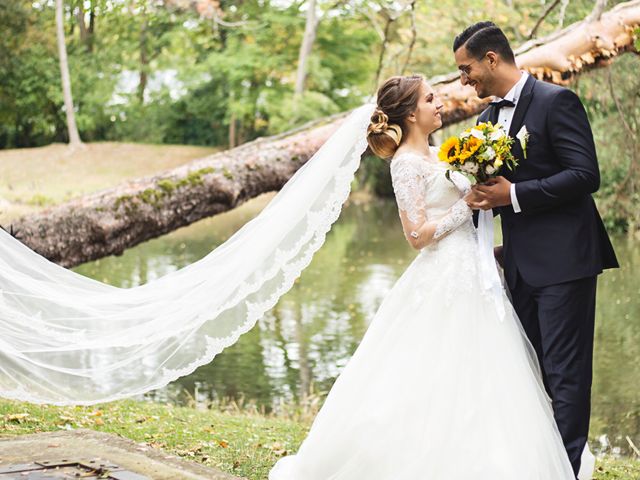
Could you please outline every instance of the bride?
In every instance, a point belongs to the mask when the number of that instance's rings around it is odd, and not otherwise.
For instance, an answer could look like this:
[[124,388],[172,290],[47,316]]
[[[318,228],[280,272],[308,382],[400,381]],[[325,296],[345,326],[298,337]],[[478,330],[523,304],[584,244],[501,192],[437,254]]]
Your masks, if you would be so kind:
[[[373,152],[389,161],[393,185],[405,238],[419,253],[385,298],[354,355],[335,382],[297,454],[280,459],[269,474],[269,480],[516,480],[575,480],[574,475],[553,416],[534,351],[525,336],[516,315],[502,290],[497,300],[493,291],[484,287],[477,239],[469,207],[470,185],[464,176],[454,173],[448,181],[444,166],[427,142],[428,135],[440,127],[442,103],[421,76],[391,77],[378,91],[377,106],[367,130],[367,140]],[[581,472],[580,479],[591,479],[590,472]]]

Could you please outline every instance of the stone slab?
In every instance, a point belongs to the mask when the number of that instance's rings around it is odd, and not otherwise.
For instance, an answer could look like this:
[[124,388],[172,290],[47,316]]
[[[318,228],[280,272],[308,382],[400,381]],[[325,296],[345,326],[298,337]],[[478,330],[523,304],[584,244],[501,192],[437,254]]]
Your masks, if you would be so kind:
[[69,458],[84,460],[99,460],[116,464],[122,468],[154,480],[244,480],[242,479],[197,463],[187,461],[163,451],[111,434],[84,429],[67,431],[52,432],[6,437],[0,437],[0,467],[6,467],[10,465],[47,461],[58,461]]

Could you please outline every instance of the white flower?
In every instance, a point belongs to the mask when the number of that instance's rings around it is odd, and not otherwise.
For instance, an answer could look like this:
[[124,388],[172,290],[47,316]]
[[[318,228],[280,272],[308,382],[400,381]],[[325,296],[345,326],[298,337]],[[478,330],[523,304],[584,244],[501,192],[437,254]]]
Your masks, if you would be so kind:
[[526,149],[528,140],[530,135],[526,128],[526,125],[523,125],[519,132],[516,135],[516,137],[519,141],[521,145],[523,152],[525,160],[527,156]]
[[498,140],[506,135],[503,129],[499,128],[495,130],[497,131],[492,132],[489,136],[489,140],[493,142]]
[[468,162],[468,163],[463,164],[460,168],[465,172],[473,175],[477,173],[479,169],[479,168],[477,164],[472,162]]
[[469,137],[472,134],[469,132],[465,131],[461,133],[460,136],[461,139],[465,139]]
[[494,159],[496,155],[496,153],[493,148],[489,147],[487,147],[484,153],[480,155],[481,158],[489,161]]
[[487,165],[487,167],[485,169],[486,173],[490,175],[496,172],[496,168],[495,168],[491,165]]
[[477,129],[473,128],[470,133],[471,135],[480,140],[485,140],[485,136],[483,132]]

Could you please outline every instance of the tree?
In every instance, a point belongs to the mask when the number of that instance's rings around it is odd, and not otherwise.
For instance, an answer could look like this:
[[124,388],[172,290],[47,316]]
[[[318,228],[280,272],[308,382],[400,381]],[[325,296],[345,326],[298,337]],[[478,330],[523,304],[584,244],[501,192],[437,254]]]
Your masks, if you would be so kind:
[[[53,140],[63,141],[64,120],[61,115],[58,103],[50,94],[59,95],[61,104],[60,75],[56,52],[55,25],[53,11],[48,19],[43,15],[34,15],[30,7],[23,2],[0,2],[0,23],[3,28],[3,33],[0,37],[0,123],[0,148],[29,147]],[[53,24],[53,28],[47,28],[47,22]]]
[[64,32],[63,7],[63,0],[56,0],[56,16],[57,38],[62,85],[67,121],[67,125],[69,137],[69,143],[71,147],[76,147],[82,144],[76,124],[73,101],[71,89],[71,85]]

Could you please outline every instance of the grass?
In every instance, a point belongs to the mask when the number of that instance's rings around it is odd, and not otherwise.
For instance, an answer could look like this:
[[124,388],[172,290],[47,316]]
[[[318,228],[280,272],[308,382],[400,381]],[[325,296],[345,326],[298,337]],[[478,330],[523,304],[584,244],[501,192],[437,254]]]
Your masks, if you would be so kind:
[[[265,480],[272,465],[282,456],[295,452],[306,435],[312,416],[304,415],[304,420],[263,415],[255,411],[238,410],[231,412],[216,409],[206,410],[130,400],[89,407],[60,407],[44,406],[12,401],[0,400],[0,430],[5,436],[25,434],[64,429],[85,428],[116,434],[180,456],[252,480]],[[638,480],[640,476],[640,462],[636,459],[617,459],[610,456],[598,460],[595,480]]]
[[123,181],[156,174],[161,171],[182,165],[194,159],[203,157],[216,152],[215,148],[192,146],[131,144],[108,142],[84,144],[84,148],[72,151],[64,144],[55,144],[37,148],[0,150],[0,224],[84,194],[115,186]]
[[274,418],[248,413],[228,413],[210,410],[200,410],[148,402],[122,401],[91,407],[55,407],[1,400],[0,405],[0,431],[4,435],[16,435],[68,429],[83,428],[112,433],[149,445],[197,462],[249,479],[266,479],[270,468],[281,456],[295,451],[306,433],[306,427],[293,420]]

